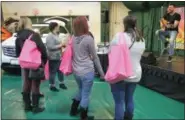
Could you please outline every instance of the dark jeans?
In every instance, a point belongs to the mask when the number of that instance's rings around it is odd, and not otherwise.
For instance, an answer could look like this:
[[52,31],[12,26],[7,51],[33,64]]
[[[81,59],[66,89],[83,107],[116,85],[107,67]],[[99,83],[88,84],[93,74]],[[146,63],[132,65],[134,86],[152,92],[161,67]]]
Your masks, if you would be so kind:
[[75,74],[75,79],[77,83],[78,87],[78,91],[75,97],[73,98],[76,100],[80,101],[80,106],[84,108],[87,108],[89,104],[89,99],[91,92],[91,91],[93,84],[94,76],[94,72],[89,72],[91,73],[88,73],[82,76],[76,75]]
[[21,71],[23,82],[23,92],[26,93],[31,93],[32,91],[32,94],[39,94],[40,92],[40,86],[41,80],[29,80],[28,78],[29,70],[25,69],[21,69]]
[[59,60],[49,60],[49,73],[50,73],[49,77],[49,81],[50,85],[55,85],[55,79],[57,72],[58,74],[58,79],[60,83],[63,83],[64,79],[63,73],[59,70],[60,65],[61,61]]
[[[136,87],[136,83],[126,82],[122,81],[120,82],[115,84],[111,84],[111,89],[115,104],[115,118],[116,120],[120,120],[124,118],[124,111],[127,116],[133,116],[134,110],[134,104],[133,95]],[[125,111],[124,109],[125,107]]]

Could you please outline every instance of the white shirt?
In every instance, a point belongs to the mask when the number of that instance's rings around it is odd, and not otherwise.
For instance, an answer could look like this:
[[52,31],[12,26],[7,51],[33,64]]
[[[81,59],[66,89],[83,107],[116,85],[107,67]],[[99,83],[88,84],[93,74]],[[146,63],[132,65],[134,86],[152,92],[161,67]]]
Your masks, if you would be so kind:
[[[130,50],[131,64],[132,62],[133,71],[134,75],[123,81],[132,82],[139,82],[141,78],[142,72],[141,66],[140,63],[141,57],[145,49],[145,42],[143,41],[135,41],[133,45]],[[131,38],[133,37],[129,34],[124,32],[124,36],[126,41],[123,42],[126,43],[128,47],[130,47],[132,43]],[[119,39],[119,33],[117,33],[111,42],[111,46],[117,44]]]

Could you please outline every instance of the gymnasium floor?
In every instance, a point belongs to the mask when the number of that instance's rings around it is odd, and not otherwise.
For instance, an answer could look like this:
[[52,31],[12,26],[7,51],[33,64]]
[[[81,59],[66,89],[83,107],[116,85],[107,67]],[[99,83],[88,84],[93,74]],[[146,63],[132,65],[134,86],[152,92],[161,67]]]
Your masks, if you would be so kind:
[[[44,112],[37,114],[32,114],[31,112],[25,113],[23,110],[21,96],[20,91],[21,93],[21,88],[22,84],[20,76],[9,75],[5,74],[2,78],[2,100],[2,106],[1,110],[2,114],[2,119],[66,119],[64,120],[71,119],[79,119],[79,117],[70,117],[68,113],[70,108],[71,100],[72,96],[73,96],[77,89],[73,76],[68,77],[64,78],[69,89],[65,91],[61,90],[57,93],[50,92],[48,88],[48,81],[42,83],[41,90],[46,96],[41,100],[41,104],[47,108]],[[184,104],[175,101],[155,92],[142,87],[138,85],[136,89],[135,96],[135,114],[134,119],[184,119]],[[89,115],[94,115],[95,119],[113,119],[114,109],[114,105],[109,86],[106,82],[101,82],[96,78],[93,88],[91,98]]]

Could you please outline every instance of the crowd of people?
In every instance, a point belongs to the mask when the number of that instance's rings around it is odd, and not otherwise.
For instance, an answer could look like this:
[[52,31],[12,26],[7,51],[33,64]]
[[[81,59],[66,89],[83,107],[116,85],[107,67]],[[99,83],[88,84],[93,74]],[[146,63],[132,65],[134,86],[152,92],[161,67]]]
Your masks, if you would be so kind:
[[[72,116],[76,116],[80,108],[80,113],[81,120],[91,119],[92,117],[88,115],[88,110],[89,102],[95,74],[95,67],[99,73],[101,78],[103,79],[105,75],[103,71],[98,57],[96,53],[95,45],[95,41],[93,36],[91,32],[89,32],[89,27],[88,22],[86,17],[81,16],[75,18],[73,22],[73,35],[71,35],[72,43],[72,50],[73,54],[72,63],[73,72],[76,82],[76,87],[78,88],[78,92],[72,100],[71,108],[68,113]],[[133,97],[135,89],[137,84],[141,78],[142,71],[140,63],[141,55],[143,54],[145,47],[145,42],[143,38],[136,28],[137,21],[135,17],[131,16],[126,16],[123,20],[124,30],[123,32],[126,38],[123,44],[127,44],[129,46],[131,61],[133,68],[134,77],[129,78],[121,81],[114,84],[110,84],[112,96],[113,96],[115,104],[115,114],[114,116],[115,120],[127,119],[132,120],[134,113],[134,102]],[[49,62],[49,89],[54,92],[58,92],[59,90],[56,86],[55,81],[55,77],[58,73],[59,87],[62,89],[68,89],[64,82],[64,77],[63,73],[59,69],[60,64],[62,61],[62,50],[68,45],[60,42],[59,34],[60,30],[59,28],[59,24],[53,22],[49,24],[49,28],[50,32],[46,39],[46,47],[41,39],[41,37],[38,33],[34,32],[32,28],[32,24],[31,20],[27,17],[21,17],[18,24],[18,29],[16,43],[16,51],[17,57],[19,57],[25,41],[32,34],[32,39],[36,44],[38,48],[41,53],[42,64],[45,65],[48,60]],[[45,109],[44,107],[40,107],[39,104],[40,97],[45,97],[40,91],[41,80],[30,80],[28,77],[30,69],[22,69],[22,73],[23,85],[22,93],[25,111],[31,111],[35,113],[43,112]],[[118,44],[119,36],[117,34],[110,43],[110,47]],[[97,98],[90,98],[93,99]]]
[[[89,30],[89,26],[87,18],[82,16],[79,16],[74,19],[72,27],[73,29],[73,33],[70,37],[72,40],[72,50],[73,54],[72,63],[73,72],[78,90],[73,99],[72,100],[71,108],[68,113],[72,116],[76,116],[80,111],[80,115],[82,120],[93,119],[93,117],[88,115],[88,108],[90,99],[91,91],[93,84],[95,73],[95,69],[99,72],[101,80],[105,78],[105,74],[103,70],[98,57],[96,53],[94,36],[92,34]],[[64,80],[64,75],[59,69],[62,59],[61,59],[68,42],[61,42],[59,35],[60,33],[60,25],[55,22],[50,22],[49,27],[50,32],[46,39],[46,44],[44,44],[39,33],[33,30],[32,25],[32,21],[27,17],[21,17],[19,20],[11,18],[5,21],[4,26],[0,29],[4,32],[2,41],[8,38],[17,30],[16,49],[16,53],[17,57],[19,57],[26,39],[31,36],[41,54],[42,65],[46,65],[48,61],[49,67],[49,89],[53,92],[59,92],[59,90],[56,86],[55,81],[56,74],[58,75],[59,85],[60,89],[67,90]],[[124,27],[122,33],[124,34],[125,40],[122,44],[126,44],[129,48],[129,55],[131,59],[132,68],[134,75],[128,78],[110,85],[111,90],[110,94],[112,94],[114,100],[115,106],[114,120],[131,120],[134,115],[134,98],[133,98],[136,87],[141,78],[142,72],[140,61],[142,55],[145,49],[145,41],[144,39],[136,27],[137,25],[137,19],[133,16],[126,16],[123,20]],[[161,29],[156,32],[160,39],[164,41],[165,51],[168,48],[169,55],[168,62],[171,62],[174,51],[174,42],[178,32],[178,28],[179,22],[181,18],[179,14],[175,12],[175,5],[170,4],[167,10],[167,12],[163,17],[161,21],[161,25],[162,29]],[[29,79],[30,69],[25,69],[21,69],[23,83],[22,88],[22,94],[24,105],[24,111],[31,111],[34,113],[44,112],[45,108],[39,106],[39,102],[40,98],[45,96],[40,91],[41,80],[35,80]],[[109,51],[111,51],[112,47],[118,45],[120,38],[119,34],[116,34],[110,43]],[[169,41],[165,40],[169,37]],[[162,22],[164,20],[167,22]]]

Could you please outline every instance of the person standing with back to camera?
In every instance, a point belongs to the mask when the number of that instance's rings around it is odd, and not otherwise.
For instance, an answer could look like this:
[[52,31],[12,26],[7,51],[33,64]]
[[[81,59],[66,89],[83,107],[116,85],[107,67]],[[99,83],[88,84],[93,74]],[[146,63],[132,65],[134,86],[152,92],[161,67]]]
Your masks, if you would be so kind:
[[[140,34],[136,28],[136,23],[137,21],[135,17],[131,16],[126,16],[123,21],[124,27],[124,32],[125,40],[124,44],[126,43],[129,48],[131,60],[132,67],[134,75],[131,77],[122,81],[118,82],[114,84],[110,84],[111,88],[111,91],[114,99],[115,105],[115,120],[132,120],[134,113],[134,99],[133,97],[136,86],[139,81],[140,81],[141,77],[142,71],[141,67],[140,62],[141,57],[145,49],[145,44],[144,39]],[[116,35],[111,42],[111,46],[112,46],[118,44],[119,40],[119,34],[116,34]],[[111,47],[110,46],[110,51],[111,49]],[[124,109],[125,107],[125,111]]]
[[49,24],[49,28],[50,32],[46,39],[46,45],[48,50],[49,60],[49,76],[50,90],[56,92],[60,91],[56,88],[55,83],[55,78],[57,73],[58,73],[59,87],[62,89],[67,89],[67,88],[64,83],[64,76],[63,74],[59,69],[61,61],[60,58],[61,60],[62,51],[62,47],[64,46],[61,42],[59,38],[60,27],[57,22],[52,22]]
[[94,40],[89,34],[89,30],[87,21],[86,17],[82,17],[82,16],[74,19],[73,24],[73,28],[74,36],[72,36],[73,59],[72,63],[73,71],[78,87],[78,91],[76,95],[73,99],[73,104],[72,102],[71,108],[70,115],[75,116],[73,115],[77,115],[79,104],[80,106],[80,114],[81,120],[93,119],[94,118],[87,115],[89,102],[89,98],[90,96],[94,78],[94,63],[96,67],[102,78],[104,78],[104,73],[100,64],[99,58],[98,57],[96,53]]
[[[22,93],[24,105],[24,110],[27,111],[31,111],[34,113],[36,113],[44,111],[45,108],[43,107],[39,107],[39,100],[41,96],[40,93],[40,86],[41,80],[35,80],[29,79],[29,75],[30,69],[21,69],[22,76],[23,80],[23,91]],[[42,64],[45,65],[47,61],[47,52],[44,43],[43,43],[41,38],[39,34],[35,33],[32,29],[32,24],[31,20],[27,17],[21,17],[20,22],[19,20],[18,27],[17,38],[15,42],[16,52],[17,57],[19,57],[23,47],[25,40],[27,40],[32,34],[31,40],[33,40],[36,44],[38,49],[41,53],[41,56]],[[32,100],[30,98],[31,96]]]

